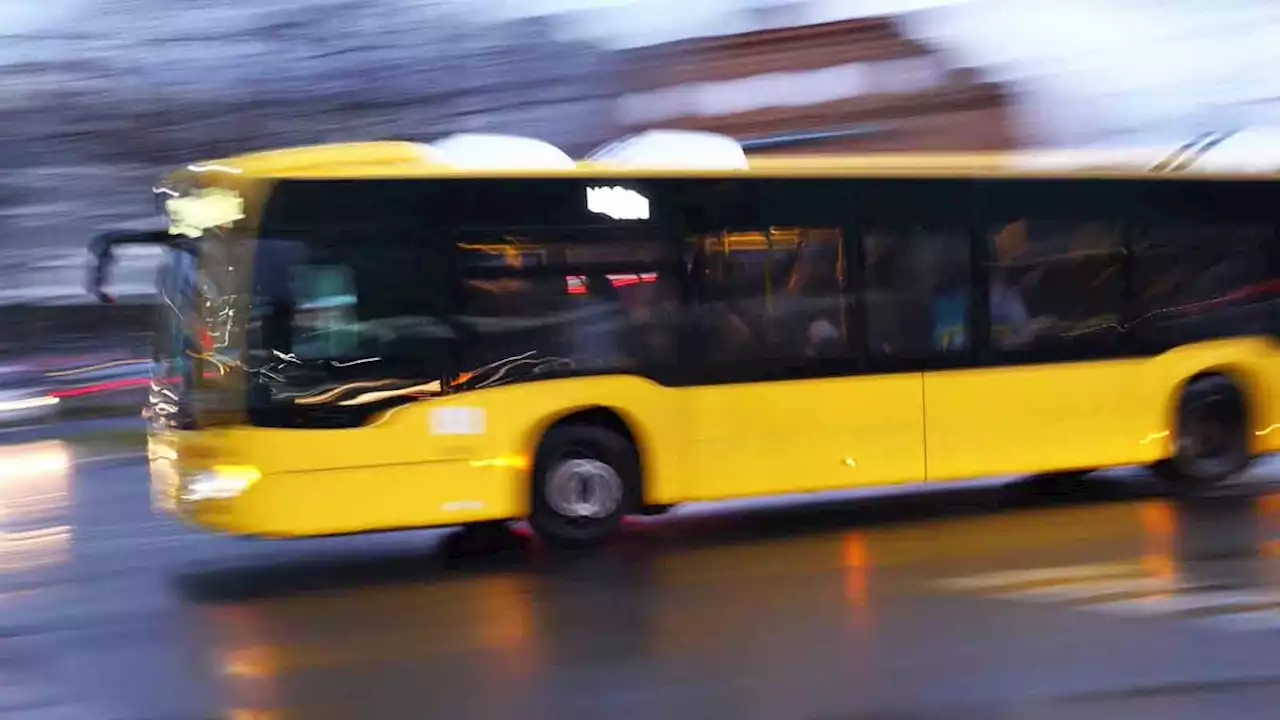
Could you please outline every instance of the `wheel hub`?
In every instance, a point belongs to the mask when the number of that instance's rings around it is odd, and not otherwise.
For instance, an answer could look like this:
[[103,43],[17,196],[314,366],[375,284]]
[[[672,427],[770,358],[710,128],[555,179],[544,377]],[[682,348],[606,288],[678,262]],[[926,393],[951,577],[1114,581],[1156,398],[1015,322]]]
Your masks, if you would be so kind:
[[1227,403],[1218,398],[1211,398],[1200,405],[1193,414],[1184,433],[1184,439],[1188,453],[1193,458],[1199,460],[1217,460],[1231,451],[1231,440],[1238,432],[1231,413],[1231,409]]
[[575,459],[562,462],[549,473],[546,485],[546,499],[552,509],[563,517],[600,519],[607,517],[616,511],[621,504],[623,495],[623,481],[619,474],[609,464],[593,459]]

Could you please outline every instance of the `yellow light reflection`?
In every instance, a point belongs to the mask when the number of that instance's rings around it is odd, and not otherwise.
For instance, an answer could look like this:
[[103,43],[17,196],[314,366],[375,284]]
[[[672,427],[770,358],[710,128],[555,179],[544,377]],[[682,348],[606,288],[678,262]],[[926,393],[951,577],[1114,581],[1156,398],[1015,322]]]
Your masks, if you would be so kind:
[[[1265,562],[1260,564],[1258,581],[1269,587],[1280,584],[1280,564],[1273,562]],[[1273,559],[1280,558],[1280,540],[1269,540],[1258,543],[1257,554],[1259,558]]]
[[1172,581],[1177,578],[1179,569],[1176,553],[1176,539],[1178,523],[1175,509],[1166,501],[1152,501],[1139,506],[1139,519],[1144,533],[1145,550],[1139,562],[1143,572],[1152,577]]
[[1261,496],[1256,499],[1255,504],[1258,514],[1265,516],[1280,516],[1280,495],[1271,494]]
[[379,387],[398,382],[394,380],[380,380],[378,381],[366,381],[350,383],[326,390],[315,394],[296,397],[293,402],[299,405],[316,405],[329,403],[347,391],[363,388]]
[[70,475],[73,466],[70,449],[61,441],[42,442],[0,447],[0,571],[27,570],[69,562],[72,532],[65,519],[69,504]]
[[269,710],[233,709],[228,712],[227,717],[231,720],[277,720],[285,716],[280,713]]
[[498,576],[485,581],[483,591],[476,595],[479,618],[474,630],[483,646],[500,650],[496,656],[507,681],[533,677],[540,663],[534,602],[525,578]]
[[264,620],[254,608],[244,607],[201,608],[201,613],[211,619],[216,639],[213,644],[213,663],[224,682],[223,687],[229,706],[228,716],[244,718],[272,718],[278,716],[273,708],[280,707],[279,675],[284,664],[280,648],[271,645]]
[[234,649],[228,652],[224,660],[222,670],[227,676],[250,679],[259,679],[273,677],[278,671],[278,661],[272,648],[264,646],[247,646]]
[[[357,589],[349,593],[321,593],[306,597],[278,598],[236,606],[201,606],[197,610],[205,631],[208,660],[216,674],[224,710],[231,717],[309,716],[315,713],[315,702],[289,679],[313,672],[368,672],[392,663],[415,661],[425,654],[446,658],[449,653],[485,653],[497,686],[535,687],[546,659],[539,653],[537,612],[528,578],[515,574],[483,578],[460,587],[450,583]],[[501,693],[476,699],[480,708],[499,707],[500,711],[477,710],[476,716],[509,717],[515,710]],[[326,709],[335,716],[361,716],[359,709],[369,702],[352,696]],[[361,618],[353,622],[349,616],[352,601],[364,608]],[[411,615],[420,608],[441,616],[434,621]],[[317,637],[311,630],[326,626],[327,632]]]
[[869,571],[868,552],[866,540],[861,534],[852,533],[845,536],[842,547],[842,564],[845,570],[845,597],[855,609],[860,619],[865,619],[865,613],[868,603],[868,579]]
[[432,382],[394,390],[367,392],[350,399],[338,403],[338,405],[347,406],[361,405],[401,396],[431,393],[440,393],[442,384],[437,380]]
[[491,467],[489,468],[527,469],[530,464],[528,458],[520,455],[508,455],[489,458],[478,459],[470,461],[470,467],[480,468]]

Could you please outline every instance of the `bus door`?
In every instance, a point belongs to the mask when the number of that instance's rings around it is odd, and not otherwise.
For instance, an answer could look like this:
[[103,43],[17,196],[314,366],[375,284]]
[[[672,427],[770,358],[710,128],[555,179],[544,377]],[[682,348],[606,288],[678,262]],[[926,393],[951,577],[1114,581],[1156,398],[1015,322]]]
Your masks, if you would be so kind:
[[979,321],[967,323],[967,346],[978,346],[979,364],[925,374],[927,448],[930,480],[937,480],[1095,468],[1136,462],[1143,453],[1142,438],[1155,430],[1157,399],[1143,395],[1145,361],[1132,354],[1124,232],[1122,193],[1085,185],[1027,181],[988,188],[985,228],[976,237],[980,272],[965,282]]
[[703,499],[827,490],[922,479],[924,472],[922,387],[919,371],[877,377],[861,372],[858,357],[862,354],[850,332],[860,311],[845,276],[850,267],[845,232],[841,227],[762,227],[703,234],[693,239],[700,259],[696,274],[703,292],[699,308],[698,329],[706,380],[690,394],[698,467],[696,496]]

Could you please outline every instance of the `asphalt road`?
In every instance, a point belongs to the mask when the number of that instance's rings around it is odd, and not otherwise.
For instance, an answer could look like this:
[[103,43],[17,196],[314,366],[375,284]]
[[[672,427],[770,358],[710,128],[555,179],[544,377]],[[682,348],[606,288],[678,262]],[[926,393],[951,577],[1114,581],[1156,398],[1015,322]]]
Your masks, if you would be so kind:
[[142,461],[128,456],[93,457],[68,445],[23,436],[23,444],[0,446],[0,508],[0,718],[544,718],[1019,719],[1274,718],[1280,691],[1280,531],[1280,463],[1269,463],[1249,483],[1196,503],[1171,502],[1139,480],[1098,479],[1072,488],[988,484],[928,492],[837,496],[689,508],[629,525],[619,543],[594,553],[552,554],[520,534],[424,532],[317,541],[262,542],[206,537],[149,515]]

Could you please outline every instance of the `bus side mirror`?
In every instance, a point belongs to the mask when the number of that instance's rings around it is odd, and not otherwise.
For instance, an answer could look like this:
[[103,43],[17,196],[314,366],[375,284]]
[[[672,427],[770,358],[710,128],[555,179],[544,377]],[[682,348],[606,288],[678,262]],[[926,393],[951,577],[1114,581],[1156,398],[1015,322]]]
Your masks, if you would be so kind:
[[115,263],[114,246],[125,244],[149,244],[188,249],[187,246],[175,241],[167,232],[143,232],[111,231],[96,236],[91,242],[89,248],[91,259],[86,282],[88,292],[104,304],[115,303],[115,298],[104,290],[111,267]]
[[89,250],[91,257],[88,269],[87,284],[87,291],[101,303],[110,304],[115,302],[115,298],[104,290],[111,267],[114,263],[115,259],[112,249],[112,234],[105,234],[97,237],[91,244]]

